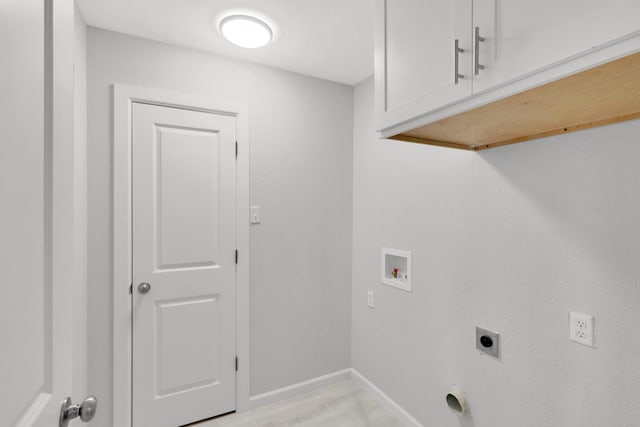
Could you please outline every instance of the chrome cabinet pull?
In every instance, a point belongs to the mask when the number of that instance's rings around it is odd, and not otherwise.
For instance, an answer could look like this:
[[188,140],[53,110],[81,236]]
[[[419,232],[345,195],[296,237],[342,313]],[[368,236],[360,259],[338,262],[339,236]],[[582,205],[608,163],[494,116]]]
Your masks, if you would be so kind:
[[459,53],[463,53],[464,49],[460,48],[459,45],[459,40],[455,38],[454,45],[454,83],[456,86],[459,82],[459,79],[464,79],[464,75],[459,73]]
[[478,75],[480,70],[482,70],[485,68],[484,65],[481,65],[480,62],[479,54],[480,42],[484,42],[485,38],[480,36],[480,31],[479,27],[475,27],[475,38],[474,36],[475,44],[475,70],[474,75]]

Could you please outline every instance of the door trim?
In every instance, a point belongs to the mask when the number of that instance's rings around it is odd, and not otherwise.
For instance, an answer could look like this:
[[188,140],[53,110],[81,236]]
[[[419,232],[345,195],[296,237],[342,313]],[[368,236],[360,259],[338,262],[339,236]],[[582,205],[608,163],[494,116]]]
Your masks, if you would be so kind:
[[239,362],[236,378],[236,410],[241,411],[248,409],[250,404],[249,340],[249,203],[249,109],[247,104],[213,99],[191,94],[147,88],[113,84],[113,265],[113,405],[112,409],[113,425],[131,427],[132,419],[132,335],[131,300],[129,289],[132,282],[132,220],[131,191],[132,163],[131,155],[132,141],[132,103],[137,102],[161,106],[174,107],[231,116],[236,117],[236,132],[238,144],[238,153],[236,167],[236,230],[237,248],[240,255],[236,270],[236,350]]

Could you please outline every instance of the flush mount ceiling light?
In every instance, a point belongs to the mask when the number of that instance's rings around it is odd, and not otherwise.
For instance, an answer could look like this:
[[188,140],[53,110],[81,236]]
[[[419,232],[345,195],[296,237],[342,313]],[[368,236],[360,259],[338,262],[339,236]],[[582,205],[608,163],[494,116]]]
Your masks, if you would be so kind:
[[238,46],[246,48],[258,48],[266,45],[272,40],[273,32],[270,26],[263,21],[252,16],[236,14],[225,17],[220,23],[220,31],[225,38],[232,43]]

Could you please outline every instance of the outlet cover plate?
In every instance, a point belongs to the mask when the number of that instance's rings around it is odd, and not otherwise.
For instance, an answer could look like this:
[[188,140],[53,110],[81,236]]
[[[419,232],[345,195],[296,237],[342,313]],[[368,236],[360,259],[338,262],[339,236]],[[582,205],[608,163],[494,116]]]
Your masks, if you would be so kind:
[[261,222],[261,207],[259,206],[251,206],[250,209],[250,223],[253,224],[260,224]]
[[499,333],[482,328],[476,326],[476,348],[481,351],[490,355],[497,358],[499,357]]
[[590,347],[594,347],[594,317],[591,315],[575,312],[569,312],[569,322],[570,340]]

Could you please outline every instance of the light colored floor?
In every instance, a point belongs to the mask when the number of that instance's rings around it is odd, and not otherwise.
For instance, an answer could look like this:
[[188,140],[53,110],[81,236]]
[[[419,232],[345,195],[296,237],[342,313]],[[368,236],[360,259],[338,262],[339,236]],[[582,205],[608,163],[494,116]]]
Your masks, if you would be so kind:
[[401,423],[379,403],[372,396],[368,391],[352,381],[343,381],[314,390],[302,395],[261,407],[247,412],[219,417],[192,425],[192,427],[287,427],[291,426],[318,427],[330,426],[335,427],[402,427]]

